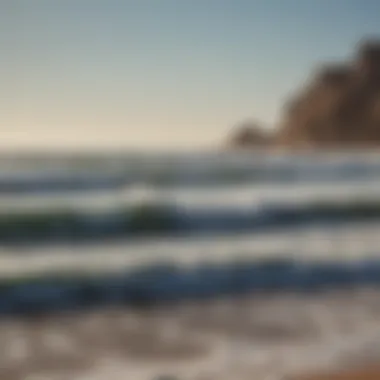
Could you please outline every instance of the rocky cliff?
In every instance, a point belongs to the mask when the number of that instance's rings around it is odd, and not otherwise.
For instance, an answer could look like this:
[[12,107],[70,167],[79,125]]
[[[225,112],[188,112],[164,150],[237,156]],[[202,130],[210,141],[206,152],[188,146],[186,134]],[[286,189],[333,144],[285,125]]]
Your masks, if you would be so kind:
[[353,61],[341,64],[337,63],[325,65],[318,70],[307,85],[292,99],[285,105],[282,119],[275,140],[275,145],[290,147],[367,147],[380,145],[380,39],[363,42],[359,47]]

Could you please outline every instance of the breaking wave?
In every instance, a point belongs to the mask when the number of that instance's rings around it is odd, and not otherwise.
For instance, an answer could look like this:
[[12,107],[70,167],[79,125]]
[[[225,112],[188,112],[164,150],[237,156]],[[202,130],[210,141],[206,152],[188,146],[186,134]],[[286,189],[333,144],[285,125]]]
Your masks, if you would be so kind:
[[75,209],[37,210],[25,212],[16,212],[0,213],[0,243],[28,243],[41,241],[78,240],[93,239],[145,237],[163,235],[207,234],[229,232],[261,232],[265,230],[286,229],[308,225],[336,223],[347,223],[359,221],[380,220],[380,202],[366,200],[353,202],[336,202],[316,201],[309,203],[292,206],[285,204],[270,204],[259,208],[255,207],[235,208],[228,207],[206,208],[186,208],[174,204],[156,203],[144,203],[127,206],[116,210],[93,213]]

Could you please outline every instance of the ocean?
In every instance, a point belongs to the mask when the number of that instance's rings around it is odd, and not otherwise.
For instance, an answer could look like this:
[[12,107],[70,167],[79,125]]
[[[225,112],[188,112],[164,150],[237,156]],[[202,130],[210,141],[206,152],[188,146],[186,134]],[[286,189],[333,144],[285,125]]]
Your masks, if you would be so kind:
[[[380,206],[380,155],[364,153],[288,154],[257,154],[203,153],[197,154],[147,154],[74,156],[4,157],[0,165],[0,227],[1,271],[4,275],[20,271],[25,272],[38,271],[41,261],[46,270],[100,267],[102,271],[119,269],[123,266],[138,265],[139,261],[193,262],[276,256],[306,260],[320,257],[340,260],[363,257],[375,257],[379,244]],[[97,258],[96,262],[89,261],[89,256]]]
[[[65,339],[79,339],[66,354],[60,353],[50,362],[49,379],[111,379],[128,378],[154,380],[167,373],[194,380],[224,378],[250,378],[265,379],[275,371],[279,377],[297,367],[295,358],[304,353],[303,363],[323,365],[338,364],[337,354],[343,355],[345,360],[369,345],[379,334],[378,287],[380,280],[380,153],[253,153],[203,152],[189,153],[16,156],[2,157],[0,164],[0,331],[6,343],[0,345],[13,359],[5,359],[0,368],[18,379],[47,371],[49,349],[30,349],[46,335],[51,338],[65,330]],[[19,340],[30,345],[28,354],[13,357],[7,347]],[[34,352],[45,352],[34,367],[23,361]],[[178,327],[167,339],[157,335],[169,325]],[[98,357],[98,367],[89,366],[90,357]],[[168,344],[180,336],[180,343]],[[54,351],[62,343],[54,342]],[[63,374],[61,360],[66,360]],[[6,331],[14,331],[13,339]]]

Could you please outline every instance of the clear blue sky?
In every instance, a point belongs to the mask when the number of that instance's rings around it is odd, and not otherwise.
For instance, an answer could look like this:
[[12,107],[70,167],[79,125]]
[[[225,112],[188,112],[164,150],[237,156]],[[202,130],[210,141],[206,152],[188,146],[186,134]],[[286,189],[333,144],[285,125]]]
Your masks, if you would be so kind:
[[251,117],[273,125],[287,95],[301,85],[313,67],[321,61],[347,58],[352,54],[356,41],[365,36],[380,36],[380,0],[0,0],[0,106],[1,146],[67,147],[90,146],[148,148],[155,147],[192,147],[218,144],[234,123]]

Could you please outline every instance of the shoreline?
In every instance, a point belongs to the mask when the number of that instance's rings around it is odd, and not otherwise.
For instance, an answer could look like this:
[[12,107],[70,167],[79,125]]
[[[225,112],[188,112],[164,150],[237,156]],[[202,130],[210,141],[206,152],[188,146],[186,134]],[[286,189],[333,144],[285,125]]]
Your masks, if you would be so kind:
[[41,375],[53,380],[76,380],[87,378],[94,380],[117,380],[124,378],[139,380],[154,380],[163,375],[171,375],[180,380],[265,380],[269,378],[278,379],[307,372],[369,365],[380,360],[380,290],[364,288],[355,290],[332,291],[311,295],[302,295],[291,293],[276,295],[257,295],[210,301],[196,301],[183,305],[161,307],[143,311],[117,309],[42,317],[25,320],[15,318],[0,321],[0,333],[3,338],[0,344],[1,358],[0,375],[3,380],[23,380],[26,376]]
[[296,377],[291,380],[376,380],[380,379],[380,365],[375,365],[368,367],[361,367],[356,369],[348,370],[337,371],[317,373]]

